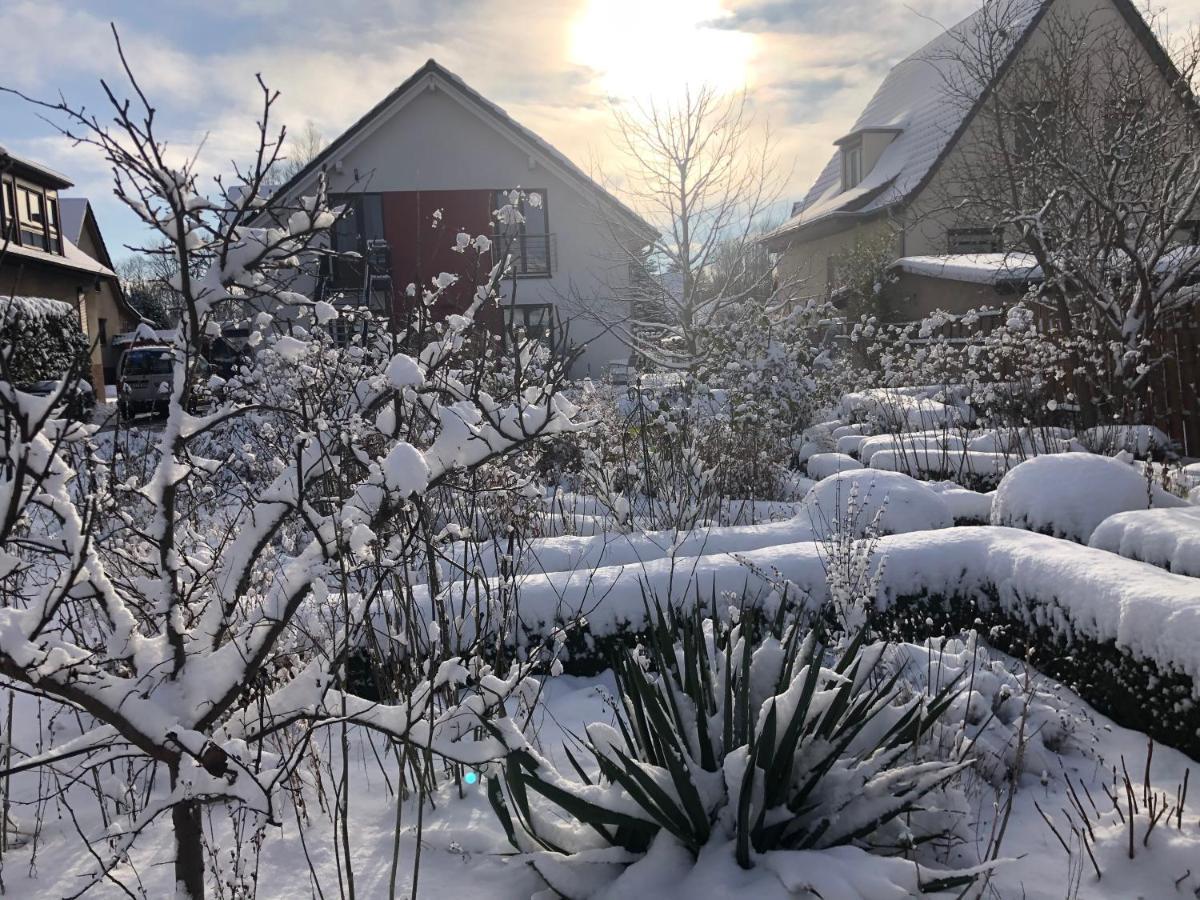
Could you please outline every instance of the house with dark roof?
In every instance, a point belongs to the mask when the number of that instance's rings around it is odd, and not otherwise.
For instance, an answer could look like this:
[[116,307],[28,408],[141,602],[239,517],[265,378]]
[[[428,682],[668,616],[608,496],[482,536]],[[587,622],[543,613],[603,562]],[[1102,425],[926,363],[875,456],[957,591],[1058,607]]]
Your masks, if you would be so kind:
[[[559,151],[435,61],[431,59],[333,141],[274,194],[286,205],[312,193],[322,172],[333,201],[348,208],[331,233],[332,247],[338,253],[311,288],[317,296],[351,304],[384,291],[383,312],[394,315],[411,300],[410,285],[417,294],[443,271],[460,277],[464,286],[475,281],[473,255],[454,252],[458,233],[487,236],[491,242],[481,261],[488,267],[503,257],[511,259],[511,277],[505,279],[494,325],[500,332],[522,327],[530,336],[563,337],[581,350],[572,374],[600,376],[610,364],[627,362],[630,351],[610,332],[611,323],[628,318],[631,273],[627,248],[654,235],[654,229]],[[499,222],[496,214],[518,187],[523,192],[522,221]],[[468,288],[457,301],[464,306],[471,296]]]
[[59,194],[73,184],[64,176],[36,162],[10,153],[0,146],[0,296],[52,299],[67,302],[78,310],[79,323],[92,345],[91,377],[98,396],[104,397],[104,387],[115,383],[112,370],[115,363],[109,343],[111,336],[134,327],[140,318],[127,304],[94,214],[86,198],[61,198]]
[[[983,306],[1003,306],[1021,294],[1022,279],[1011,276],[1024,262],[1006,258],[1011,245],[991,222],[971,220],[980,213],[965,201],[961,173],[982,157],[984,125],[979,119],[990,94],[1003,89],[1010,70],[1042,51],[1054,15],[1088,23],[1089,28],[1131,33],[1153,63],[1164,72],[1164,87],[1177,78],[1169,58],[1131,0],[989,0],[979,9],[894,66],[848,132],[835,142],[835,151],[804,198],[794,205],[789,219],[764,239],[779,256],[782,280],[805,285],[800,291],[809,297],[834,296],[841,285],[840,263],[859,246],[883,246],[894,260],[887,307],[895,319],[916,320],[938,308],[955,314]],[[991,40],[996,66],[987,83],[968,70],[969,48]]]

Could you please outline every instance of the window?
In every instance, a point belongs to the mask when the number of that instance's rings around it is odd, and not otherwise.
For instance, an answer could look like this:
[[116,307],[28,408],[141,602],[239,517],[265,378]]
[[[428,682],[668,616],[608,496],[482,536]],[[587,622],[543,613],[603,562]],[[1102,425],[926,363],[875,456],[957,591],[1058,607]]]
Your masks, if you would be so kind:
[[368,250],[372,242],[384,240],[382,204],[381,194],[354,194],[329,197],[331,206],[346,206],[345,211],[335,224],[332,234],[332,249],[339,254],[356,253],[358,257],[341,257],[333,259],[331,275],[334,287],[342,289],[364,289],[368,287],[366,282]]
[[953,254],[975,254],[999,252],[1003,249],[1002,242],[1002,233],[999,229],[984,227],[950,228],[947,233],[948,253]]
[[107,346],[108,341],[107,326],[107,318],[100,318],[97,320],[98,330],[98,338],[100,346]]
[[515,209],[525,221],[517,221],[517,217],[507,214],[512,207],[512,191],[507,189],[494,191],[493,208],[497,213],[495,238],[497,257],[511,256],[512,272],[520,276],[548,276],[552,274],[555,251],[554,235],[550,233],[548,223],[548,198],[545,189],[527,190]]
[[555,325],[554,307],[550,304],[528,304],[516,305],[510,304],[503,307],[505,337],[510,340],[518,332],[523,332],[528,339],[550,344],[553,340]]
[[20,183],[5,181],[3,207],[6,237],[14,238],[21,245],[60,255],[62,250],[57,201],[53,194],[47,194],[39,187]]
[[848,190],[858,185],[862,180],[862,145],[860,141],[847,146],[843,150],[843,189]]

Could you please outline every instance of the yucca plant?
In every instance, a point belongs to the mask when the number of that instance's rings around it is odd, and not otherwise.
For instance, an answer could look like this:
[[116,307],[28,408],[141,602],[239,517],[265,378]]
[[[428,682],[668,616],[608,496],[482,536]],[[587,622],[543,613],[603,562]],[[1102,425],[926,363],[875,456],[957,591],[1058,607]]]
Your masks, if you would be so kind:
[[[706,611],[698,600],[688,613],[647,600],[647,620],[652,623],[645,646],[616,650],[613,661],[619,696],[615,728],[599,722],[589,725],[581,742],[593,765],[585,768],[567,746],[563,748],[576,777],[567,777],[529,747],[512,752],[489,783],[489,797],[513,845],[521,851],[541,850],[567,857],[609,845],[638,855],[664,830],[695,855],[717,833],[734,839],[738,864],[749,868],[755,852],[873,843],[898,848],[943,835],[947,826],[935,823],[927,834],[913,828],[923,798],[942,787],[970,762],[963,760],[921,760],[914,747],[954,700],[954,684],[932,697],[916,695],[903,700],[898,671],[884,672],[885,643],[868,643],[863,630],[834,649],[785,601],[771,617],[756,609],[731,609],[727,619],[717,615],[715,599]],[[881,835],[882,828],[904,817],[892,836]]]

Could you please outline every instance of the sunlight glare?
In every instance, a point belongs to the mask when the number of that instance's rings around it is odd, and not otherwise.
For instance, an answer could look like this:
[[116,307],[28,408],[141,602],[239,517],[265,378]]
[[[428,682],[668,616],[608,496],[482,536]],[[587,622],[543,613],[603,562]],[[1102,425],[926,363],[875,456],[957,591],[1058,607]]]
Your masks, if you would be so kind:
[[722,92],[737,90],[746,85],[749,64],[754,45],[754,35],[713,24],[727,15],[719,0],[591,0],[572,27],[570,52],[572,61],[595,70],[605,94],[618,99],[652,97],[669,100],[678,96],[685,86],[706,84]]

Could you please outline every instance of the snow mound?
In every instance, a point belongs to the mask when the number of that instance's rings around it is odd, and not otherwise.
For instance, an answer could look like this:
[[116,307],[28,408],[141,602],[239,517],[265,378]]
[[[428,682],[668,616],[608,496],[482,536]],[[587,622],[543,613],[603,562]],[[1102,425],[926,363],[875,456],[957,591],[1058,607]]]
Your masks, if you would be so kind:
[[898,472],[917,477],[928,476],[954,480],[965,480],[974,483],[985,483],[989,486],[996,484],[1005,473],[1018,464],[1019,460],[1006,454],[965,450],[952,454],[939,450],[931,451],[911,449],[906,451],[892,450],[878,450],[872,454],[870,468]]
[[849,524],[855,533],[862,534],[879,514],[878,528],[883,535],[948,528],[954,524],[950,505],[937,493],[921,482],[898,473],[861,469],[837,473],[824,479],[814,486],[805,499],[804,507],[810,516],[818,536],[827,535],[834,523],[849,519],[851,494],[855,495],[853,521]]
[[948,460],[957,459],[966,448],[962,437],[941,431],[902,433],[901,435],[889,434],[872,436],[863,441],[858,449],[858,456],[867,466],[875,453],[883,451],[893,451],[901,454],[908,453],[936,457],[940,455]]
[[852,457],[841,453],[818,453],[809,457],[807,461],[807,470],[810,477],[819,481],[838,472],[863,469],[863,465]]
[[1012,468],[1000,482],[993,501],[991,523],[1022,528],[1086,543],[1099,524],[1110,516],[1126,511],[1147,509],[1149,505],[1146,481],[1132,467],[1118,460],[1088,453],[1073,452],[1035,457]]
[[956,524],[987,524],[990,519],[994,492],[983,493],[963,488],[953,481],[927,482],[931,490],[939,494],[949,506]]
[[858,454],[862,445],[867,439],[865,436],[856,434],[848,434],[837,438],[835,443],[836,453],[844,455],[853,455]]
[[1091,535],[1089,546],[1116,553],[1124,557],[1150,563],[1178,574],[1200,577],[1200,507],[1188,506],[1177,508],[1138,510],[1119,513],[1104,520]]

